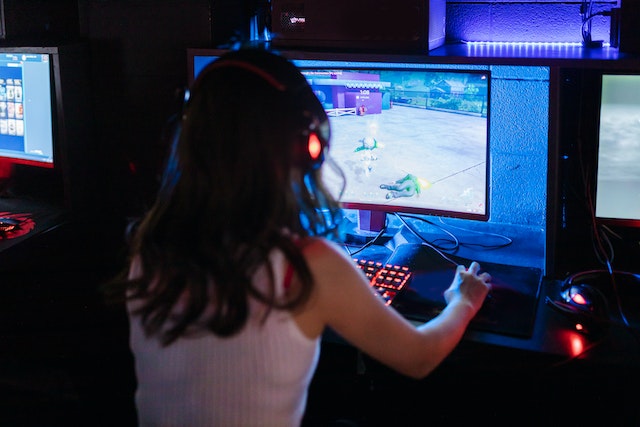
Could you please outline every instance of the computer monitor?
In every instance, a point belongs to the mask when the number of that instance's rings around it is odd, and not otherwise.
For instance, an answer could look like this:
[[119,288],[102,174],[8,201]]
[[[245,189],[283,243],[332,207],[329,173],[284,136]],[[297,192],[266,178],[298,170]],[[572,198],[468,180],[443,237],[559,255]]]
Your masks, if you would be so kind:
[[49,52],[30,49],[8,51],[0,47],[0,162],[27,164],[37,167],[54,168],[54,128],[55,108],[53,102],[53,79],[52,56]]
[[611,72],[601,74],[601,92],[599,113],[596,180],[595,195],[595,216],[599,222],[628,227],[640,228],[640,74]]
[[95,139],[92,134],[93,128],[90,95],[90,74],[88,45],[84,42],[71,42],[63,44],[21,44],[0,46],[0,196],[5,202],[7,198],[40,201],[68,209],[83,209],[91,204],[100,192],[95,187],[97,168]]
[[[357,62],[352,60],[308,59],[285,52],[304,74],[327,112],[331,125],[330,157],[342,170],[344,178],[325,165],[325,180],[345,208],[359,210],[359,231],[376,232],[384,228],[386,213],[391,212],[442,216],[485,221],[489,220],[489,143],[490,73],[489,69],[460,65],[435,65],[386,60],[379,62]],[[192,49],[188,52],[191,82],[203,68],[221,54],[215,51]]]
[[[300,62],[301,69],[329,115],[332,130],[330,156],[339,166],[346,179],[331,173],[329,167],[325,176],[329,186],[345,207],[367,212],[397,212],[487,220],[489,215],[488,191],[489,169],[488,109],[490,72],[459,69],[427,68],[413,64],[390,63],[358,65],[341,64],[333,66]],[[361,221],[361,228],[377,232],[383,225],[373,214],[370,221]]]

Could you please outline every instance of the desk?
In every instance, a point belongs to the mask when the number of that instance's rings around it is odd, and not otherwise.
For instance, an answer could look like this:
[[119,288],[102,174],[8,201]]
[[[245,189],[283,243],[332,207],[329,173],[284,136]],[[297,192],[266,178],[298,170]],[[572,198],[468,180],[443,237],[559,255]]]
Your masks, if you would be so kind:
[[[546,300],[558,300],[563,280],[546,277],[544,273],[544,231],[525,227],[490,224],[457,222],[450,219],[444,224],[449,227],[457,227],[456,232],[463,243],[454,255],[445,254],[455,260],[478,260],[482,265],[489,266],[493,263],[525,269],[539,269],[541,273],[539,289],[535,290],[536,282],[525,287],[515,283],[515,292],[535,294],[535,307],[531,313],[532,327],[529,334],[500,334],[472,327],[466,333],[465,340],[483,344],[543,354],[563,359],[597,357],[605,362],[621,363],[626,354],[629,362],[640,364],[640,346],[636,335],[640,335],[640,330],[627,328],[616,313],[613,294],[610,289],[603,289],[613,313],[601,334],[578,332],[575,328],[575,319],[554,309]],[[419,247],[423,242],[405,227],[398,227],[383,245],[372,245],[358,253],[359,257],[385,262],[392,260],[407,264],[414,270],[428,269],[432,266],[442,268],[442,260],[433,250],[405,249]],[[475,244],[492,239],[498,239],[499,233],[512,241],[510,245],[499,248],[477,249],[468,242]],[[421,234],[434,238],[433,232],[428,224],[417,223],[416,227]],[[640,315],[640,289],[633,298],[639,302],[636,317]],[[408,304],[400,303],[397,307],[402,314]],[[612,352],[605,350],[609,345],[618,351]],[[460,229],[461,224],[475,229]],[[446,280],[453,276],[453,267]],[[448,282],[440,285],[444,290]],[[411,282],[407,294],[412,292]],[[620,352],[620,345],[624,346],[624,351]],[[422,318],[414,323],[421,323]]]
[[[305,426],[326,425],[329,421],[341,418],[355,420],[359,426],[417,425],[444,426],[488,423],[492,425],[595,425],[640,425],[640,411],[634,391],[640,382],[640,332],[626,327],[614,314],[604,330],[594,334],[586,334],[576,331],[574,319],[556,310],[544,301],[557,298],[563,281],[542,277],[532,331],[529,337],[511,336],[473,329],[467,331],[463,340],[448,358],[427,378],[417,381],[399,375],[345,343],[330,330],[325,335],[320,362],[310,390],[308,409]],[[365,257],[369,254],[379,260],[392,253],[391,245],[366,249],[360,254]],[[523,249],[528,243],[516,241],[513,252],[522,254],[531,253]],[[500,251],[492,251],[493,258],[512,261],[516,256],[502,256]],[[492,259],[487,252],[479,255],[486,260]]]

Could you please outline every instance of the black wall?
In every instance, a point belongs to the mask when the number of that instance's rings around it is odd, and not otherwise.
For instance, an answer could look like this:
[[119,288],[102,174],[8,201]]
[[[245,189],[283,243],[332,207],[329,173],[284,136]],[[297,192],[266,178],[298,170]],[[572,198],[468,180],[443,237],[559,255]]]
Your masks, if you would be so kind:
[[153,194],[166,149],[160,138],[164,125],[178,107],[180,89],[187,83],[186,48],[196,46],[209,46],[212,42],[211,8],[209,0],[154,1],[150,0],[125,1],[111,0],[79,0],[80,38],[88,41],[91,53],[93,106],[95,117],[95,136],[107,166],[101,188],[105,191],[105,209],[120,214],[135,214],[146,205]]
[[[249,28],[242,23],[246,5],[244,1],[223,0],[0,0],[0,46],[86,44],[89,73],[89,118],[92,130],[85,141],[73,141],[73,145],[83,144],[95,154],[100,164],[84,166],[92,172],[83,183],[83,177],[73,177],[72,186],[91,186],[97,195],[90,200],[98,200],[103,206],[93,206],[89,210],[124,216],[139,213],[153,197],[167,146],[160,138],[169,117],[179,108],[180,94],[187,81],[187,66],[186,49],[190,47],[210,47],[243,35]],[[214,23],[211,18],[214,11],[218,18]],[[75,90],[67,85],[63,90]]]

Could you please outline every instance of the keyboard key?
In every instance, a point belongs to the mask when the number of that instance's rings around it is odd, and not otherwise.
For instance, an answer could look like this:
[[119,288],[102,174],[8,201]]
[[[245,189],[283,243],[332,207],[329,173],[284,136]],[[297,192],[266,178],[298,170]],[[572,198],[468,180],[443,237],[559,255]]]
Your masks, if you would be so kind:
[[411,270],[406,266],[388,264],[384,264],[380,262],[370,260],[354,258],[354,260],[369,280],[373,290],[384,299],[385,303],[389,305],[400,291],[406,286],[411,276]]

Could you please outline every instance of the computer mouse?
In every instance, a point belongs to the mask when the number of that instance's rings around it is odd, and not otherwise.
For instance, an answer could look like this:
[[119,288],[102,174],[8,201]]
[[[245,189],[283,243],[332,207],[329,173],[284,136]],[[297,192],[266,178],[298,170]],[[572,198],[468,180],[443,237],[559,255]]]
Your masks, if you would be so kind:
[[571,306],[585,312],[595,314],[598,308],[599,300],[598,292],[590,285],[582,283],[580,284],[570,284],[562,291],[561,295],[564,301]]
[[21,221],[13,218],[7,217],[0,217],[0,230],[5,231],[9,231],[19,227]]
[[599,289],[603,286],[602,275],[591,272],[581,272],[569,277],[563,281],[555,298],[548,296],[544,302],[552,308],[568,317],[579,332],[595,337],[606,331],[611,321],[611,314],[609,310],[607,296]]

